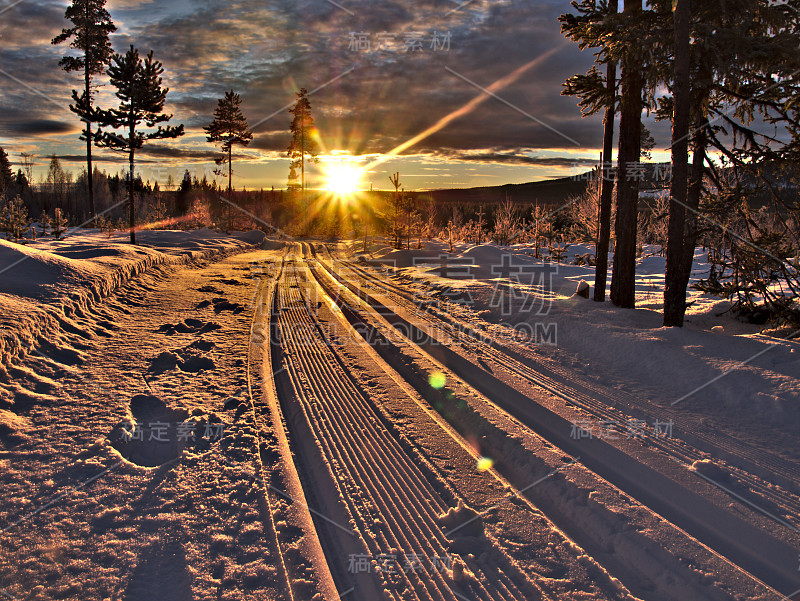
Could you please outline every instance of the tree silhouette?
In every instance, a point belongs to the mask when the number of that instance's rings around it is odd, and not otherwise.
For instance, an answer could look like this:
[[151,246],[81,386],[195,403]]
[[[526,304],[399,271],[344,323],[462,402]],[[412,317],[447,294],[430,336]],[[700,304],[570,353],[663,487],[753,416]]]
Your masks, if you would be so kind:
[[10,186],[12,182],[12,174],[11,165],[6,152],[1,146],[0,148],[0,198],[2,198],[5,192]]
[[607,63],[605,81],[595,65],[586,75],[576,75],[565,82],[563,94],[581,97],[580,104],[584,116],[591,115],[604,108],[604,129],[598,222],[598,234],[596,250],[596,268],[594,300],[598,302],[604,302],[607,281],[614,180],[612,166],[612,159],[616,106],[617,77],[616,60],[609,58],[605,44],[606,37],[588,35],[586,24],[600,22],[612,23],[618,10],[618,0],[608,0],[605,12],[602,6],[598,7],[595,1],[584,0],[580,5],[575,5],[581,15],[564,14],[559,19],[562,23],[562,32],[583,46],[602,48],[597,54],[597,63]]
[[[288,111],[294,115],[290,128],[292,139],[287,154],[292,160],[290,167],[290,180],[297,178],[297,168],[300,167],[300,186],[304,195],[306,190],[305,171],[306,161],[313,162],[318,162],[317,154],[318,146],[316,130],[311,112],[311,107],[308,97],[308,92],[304,87],[296,94],[298,98],[295,105]],[[310,158],[306,159],[307,154]]]
[[75,104],[70,108],[86,123],[80,139],[86,142],[87,166],[87,177],[89,200],[89,209],[93,220],[96,214],[94,199],[92,155],[92,144],[93,138],[91,125],[92,91],[93,76],[104,72],[113,53],[109,37],[116,29],[105,7],[106,0],[74,0],[66,10],[65,17],[73,23],[73,27],[66,29],[52,40],[52,44],[57,45],[71,39],[70,47],[82,51],[82,57],[64,56],[58,64],[66,71],[83,71],[84,81],[84,91],[79,95],[76,89],[72,94]]
[[232,228],[232,147],[236,145],[247,146],[253,140],[253,135],[248,126],[247,120],[240,108],[241,100],[238,94],[231,90],[225,93],[225,98],[219,99],[212,123],[204,128],[208,136],[206,141],[214,143],[221,143],[221,149],[227,155],[215,161],[217,165],[228,164],[228,203],[229,229]]
[[[96,141],[99,146],[122,152],[127,152],[129,157],[129,219],[131,244],[135,244],[134,168],[136,150],[142,148],[146,141],[158,139],[176,138],[184,135],[184,126],[165,126],[159,125],[171,121],[172,115],[162,113],[168,91],[162,84],[163,65],[154,59],[152,50],[143,61],[136,50],[132,45],[125,55],[115,54],[112,58],[108,73],[111,82],[117,90],[116,95],[120,102],[118,108],[106,109],[96,109],[92,111],[93,120],[103,127],[126,130],[128,136],[121,136],[100,130],[95,136]],[[151,131],[136,131],[142,123]],[[158,126],[156,130],[151,129]]]
[[[621,81],[620,122],[617,181],[617,208],[615,228],[616,240],[611,287],[611,300],[615,305],[625,308],[635,308],[635,276],[639,182],[632,169],[640,160],[641,142],[644,78],[643,46],[641,40],[628,39],[622,59]],[[643,13],[641,0],[624,0],[623,14],[633,21],[638,19]]]
[[[687,231],[687,209],[689,170],[688,165],[691,110],[691,8],[689,0],[675,0],[674,9],[674,63],[672,137],[672,177],[670,197],[664,299],[664,326],[683,326],[686,298],[686,288],[681,289],[681,277],[683,246]],[[695,240],[691,240],[692,252]]]

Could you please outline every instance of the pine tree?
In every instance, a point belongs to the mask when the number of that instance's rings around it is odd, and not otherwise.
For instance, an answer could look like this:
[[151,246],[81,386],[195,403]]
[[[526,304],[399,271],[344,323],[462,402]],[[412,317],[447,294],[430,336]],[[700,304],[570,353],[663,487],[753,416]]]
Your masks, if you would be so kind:
[[41,224],[41,236],[43,237],[47,235],[47,231],[51,224],[51,220],[49,216],[46,212],[43,212],[40,218]]
[[[719,153],[729,165],[746,173],[762,186],[770,188],[769,176],[782,165],[795,163],[800,142],[800,109],[796,100],[800,91],[800,55],[797,51],[800,41],[800,2],[775,3],[765,0],[709,0],[684,9],[689,23],[690,144],[693,156],[685,202],[684,227],[678,227],[680,216],[675,206],[676,223],[668,244],[668,267],[665,284],[665,325],[682,325],[686,307],[686,294],[698,235],[709,228],[709,222],[699,218],[705,211],[716,210],[723,214],[738,209],[734,206],[723,206],[730,195],[708,192],[707,181],[720,192],[728,188],[725,173],[709,155],[713,152]],[[670,81],[671,72],[661,76],[673,87],[673,97],[666,96],[661,99],[659,117],[668,118],[677,113],[678,81]],[[775,131],[767,134],[758,132],[750,123],[757,117],[775,126]],[[773,203],[779,215],[792,211],[792,206],[780,206],[783,201],[773,192]],[[671,1],[657,0],[663,6],[660,13],[670,15]],[[674,52],[676,62],[686,51],[686,36],[684,23],[682,52]],[[677,35],[671,27],[663,27],[664,34]],[[675,164],[672,172],[680,178],[680,164]],[[672,52],[674,44],[663,43],[663,47]],[[673,195],[673,205],[680,205],[680,197]],[[781,141],[781,129],[790,141]],[[671,64],[669,54],[662,63]]]
[[293,174],[295,182],[297,178],[296,168],[300,168],[300,188],[304,195],[306,188],[305,169],[306,161],[313,162],[318,162],[317,153],[318,149],[317,134],[306,89],[302,88],[296,94],[298,98],[295,105],[288,111],[294,115],[290,128],[292,139],[287,154],[292,160],[290,167],[290,182]]
[[[113,53],[109,37],[116,29],[105,7],[106,0],[73,0],[72,4],[66,9],[65,18],[73,23],[73,27],[66,29],[52,40],[52,44],[60,44],[71,39],[70,47],[82,51],[82,57],[64,56],[58,64],[66,71],[83,71],[84,89],[80,95],[75,89],[72,94],[75,104],[69,107],[86,123],[80,139],[86,142],[87,162],[87,173],[92,175],[92,144],[93,140],[91,116],[92,112],[93,90],[92,82],[94,76],[104,72]],[[92,217],[96,216],[94,197],[93,178],[88,176],[89,209]]]
[[0,146],[0,199],[4,196],[5,192],[9,189],[12,183],[12,173],[11,164],[5,150]]
[[[617,207],[615,230],[616,242],[611,287],[611,300],[615,305],[626,308],[635,308],[635,275],[639,181],[632,174],[632,167],[639,162],[641,150],[641,115],[643,108],[642,98],[644,87],[642,40],[629,39],[622,57],[619,148],[618,152]],[[639,18],[642,12],[642,0],[624,0],[624,14],[633,21]]]
[[[161,126],[172,119],[172,115],[162,113],[169,89],[162,87],[161,75],[164,70],[162,64],[154,59],[152,50],[143,61],[136,50],[132,45],[125,55],[115,54],[112,58],[108,73],[111,82],[117,90],[116,95],[120,102],[119,107],[105,110],[97,109],[92,112],[94,119],[100,126],[115,129],[122,129],[127,132],[127,136],[121,136],[102,131],[98,131],[95,137],[99,146],[122,152],[128,152],[129,164],[128,184],[129,192],[129,216],[130,238],[132,244],[136,243],[135,235],[134,172],[136,150],[142,148],[145,142],[150,140],[176,138],[184,135],[184,126]],[[150,131],[136,131],[143,123]],[[158,126],[156,130],[151,129]]]
[[54,211],[54,216],[52,222],[52,233],[56,239],[60,239],[61,235],[65,232],[68,224],[66,219],[64,216],[61,208],[56,208]]
[[597,7],[596,1],[586,0],[576,7],[581,15],[566,14],[560,17],[563,33],[585,46],[602,48],[596,55],[598,64],[606,63],[607,72],[604,80],[595,65],[586,76],[574,76],[565,82],[563,94],[580,96],[584,116],[589,116],[604,108],[604,128],[598,222],[598,233],[596,249],[596,268],[594,300],[598,302],[604,302],[605,298],[607,278],[614,182],[612,163],[612,157],[616,108],[617,80],[617,62],[607,56],[603,35],[598,37],[590,35],[587,26],[600,24],[604,28],[611,29],[618,9],[618,0],[608,0],[606,7]]
[[19,242],[30,229],[30,220],[28,216],[28,211],[21,197],[17,195],[15,198],[4,204],[0,210],[0,231],[6,232],[7,236],[14,240],[15,242]]
[[[684,244],[690,241],[686,240],[688,188],[689,171],[688,167],[691,109],[691,42],[691,11],[690,0],[674,0],[674,62],[672,138],[672,178],[670,194],[669,215],[664,300],[664,326],[682,326],[685,312],[686,289],[681,290],[682,277],[680,273],[683,262]],[[691,240],[692,250],[695,244]]]
[[227,156],[216,161],[218,165],[228,164],[228,201],[229,229],[232,229],[232,147],[236,145],[247,146],[254,137],[248,126],[247,120],[240,108],[241,98],[231,89],[223,99],[219,99],[212,123],[204,128],[208,136],[206,141],[214,143],[221,143],[222,150]]

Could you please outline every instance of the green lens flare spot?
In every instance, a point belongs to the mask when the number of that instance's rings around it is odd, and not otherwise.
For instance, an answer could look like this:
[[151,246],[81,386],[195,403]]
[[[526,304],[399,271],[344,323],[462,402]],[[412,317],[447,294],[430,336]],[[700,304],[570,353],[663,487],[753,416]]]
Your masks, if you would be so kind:
[[429,376],[429,384],[435,389],[440,389],[444,387],[446,383],[446,377],[443,373],[439,372],[435,372]]
[[477,463],[477,467],[478,471],[486,471],[492,468],[494,463],[492,459],[487,457],[481,457]]

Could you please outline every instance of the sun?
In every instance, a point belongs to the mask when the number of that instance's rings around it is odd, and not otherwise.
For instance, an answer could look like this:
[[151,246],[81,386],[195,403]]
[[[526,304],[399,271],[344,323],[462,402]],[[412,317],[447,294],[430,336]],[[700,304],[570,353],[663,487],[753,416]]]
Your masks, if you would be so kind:
[[353,194],[359,191],[362,183],[363,170],[354,165],[340,162],[330,162],[325,167],[325,189],[334,194],[344,196]]

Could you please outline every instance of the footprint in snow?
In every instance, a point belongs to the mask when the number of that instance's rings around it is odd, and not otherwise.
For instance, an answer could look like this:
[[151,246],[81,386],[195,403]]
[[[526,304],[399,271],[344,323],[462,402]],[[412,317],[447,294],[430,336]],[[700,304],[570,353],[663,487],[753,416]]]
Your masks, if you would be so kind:
[[184,372],[195,373],[212,370],[216,368],[214,361],[210,358],[201,356],[193,352],[193,349],[188,348],[181,351],[165,351],[150,360],[150,366],[147,370],[151,373],[160,374],[177,368]]
[[235,316],[241,313],[245,310],[244,306],[238,303],[232,303],[224,298],[213,298],[212,302],[215,314],[218,314],[223,311],[231,311]]
[[201,334],[220,329],[220,325],[213,322],[206,322],[191,318],[187,318],[182,323],[174,324],[164,324],[158,328],[157,332],[162,333],[168,336],[172,336],[176,333]]
[[138,559],[138,564],[134,570],[126,589],[123,601],[137,601],[141,599],[148,599],[152,601],[168,600],[173,601],[192,601],[193,597],[191,582],[191,576],[183,546],[176,540],[166,540],[163,536],[157,537],[157,541],[142,552]]
[[210,285],[206,285],[196,289],[197,291],[205,293],[221,294],[223,292],[222,291],[215,287]]

